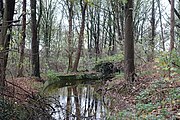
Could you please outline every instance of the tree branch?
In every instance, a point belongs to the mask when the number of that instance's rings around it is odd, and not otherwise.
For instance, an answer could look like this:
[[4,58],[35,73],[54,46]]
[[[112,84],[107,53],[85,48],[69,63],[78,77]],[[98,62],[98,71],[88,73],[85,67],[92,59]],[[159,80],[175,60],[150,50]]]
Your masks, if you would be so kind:
[[[176,9],[175,7],[174,10],[174,11],[177,17],[180,19],[180,15]],[[170,4],[172,3],[170,2],[172,1],[168,0]],[[179,1],[180,1],[180,0],[179,0]]]

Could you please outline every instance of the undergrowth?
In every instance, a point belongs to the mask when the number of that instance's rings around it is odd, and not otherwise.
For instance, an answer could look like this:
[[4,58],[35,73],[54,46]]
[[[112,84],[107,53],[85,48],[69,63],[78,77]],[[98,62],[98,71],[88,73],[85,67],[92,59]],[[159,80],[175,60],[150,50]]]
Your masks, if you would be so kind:
[[179,59],[180,57],[176,51],[172,51],[171,53],[167,52],[163,52],[159,53],[162,55],[157,58],[154,60],[158,63],[158,67],[159,67],[161,72],[159,73],[163,76],[167,76],[169,71],[170,71],[170,76],[177,75],[175,74],[180,74],[180,59]]
[[124,60],[124,55],[122,54],[116,54],[116,55],[104,57],[103,59],[98,59],[96,62],[96,64],[107,62],[119,62],[123,60]]
[[58,84],[59,82],[58,73],[57,73],[53,71],[48,71],[47,76],[47,80],[44,84],[43,88],[41,92],[41,94],[48,93],[45,91],[48,91],[49,93],[53,93],[51,92],[57,91],[58,87],[56,87],[60,85]]
[[0,102],[0,120],[51,120],[52,118],[50,114],[51,108],[50,104],[49,103],[49,99],[43,97],[37,96],[33,96],[36,98],[32,98],[30,99],[26,102],[20,102],[22,103],[11,101],[13,100],[2,99],[1,97]]
[[135,96],[135,101],[136,99],[135,106],[136,107],[129,109],[129,108],[122,111],[119,111],[118,115],[108,117],[108,120],[116,120],[116,119],[128,120],[132,119],[133,120],[167,120],[165,119],[171,120],[179,118],[180,116],[178,116],[180,111],[178,111],[180,107],[180,87],[176,86],[175,87],[175,83],[180,82],[180,79],[178,78],[170,81],[162,80],[152,82],[147,88],[141,90],[138,95]]
[[21,108],[15,105],[17,104],[10,103],[12,102],[6,100],[0,99],[0,119],[3,120],[9,120],[13,118],[16,119],[20,120],[21,118],[21,120],[26,118],[26,115],[23,110],[18,110]]

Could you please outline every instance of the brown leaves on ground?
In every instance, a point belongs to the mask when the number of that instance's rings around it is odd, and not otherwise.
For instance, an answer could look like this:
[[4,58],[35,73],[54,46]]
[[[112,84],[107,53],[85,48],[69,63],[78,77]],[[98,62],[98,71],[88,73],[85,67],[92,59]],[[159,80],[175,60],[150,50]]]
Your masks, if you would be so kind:
[[38,87],[42,85],[42,82],[38,82],[40,81],[36,78],[30,77],[21,77],[19,78],[7,79],[6,84],[7,82],[7,85],[5,89],[5,94],[4,92],[5,96],[6,96],[11,99],[15,100],[17,102],[25,102],[28,98],[32,98],[38,91],[39,93]]
[[[109,107],[112,111],[110,112],[114,113],[118,113],[118,112],[129,108],[133,110],[134,109],[136,104],[137,104],[136,96],[140,93],[146,89],[150,89],[150,88],[153,83],[161,81],[163,78],[159,72],[159,69],[156,63],[149,63],[139,67],[137,73],[138,75],[135,83],[127,83],[123,78],[119,79],[116,79],[118,78],[106,82],[105,87],[101,87],[101,94],[102,94],[108,98],[110,100],[111,100]],[[180,75],[175,75],[177,76],[173,76],[172,75],[173,79],[178,79],[173,82],[170,80],[165,82],[164,86],[162,87],[157,88],[155,91],[159,94],[163,93],[167,89],[176,88],[180,87],[180,80],[178,80],[180,77]],[[151,95],[148,99],[152,102],[156,100],[155,96]],[[180,104],[178,105],[177,103],[176,108],[176,113],[178,109],[179,107],[180,109]],[[166,94],[164,94],[164,97],[166,97]]]

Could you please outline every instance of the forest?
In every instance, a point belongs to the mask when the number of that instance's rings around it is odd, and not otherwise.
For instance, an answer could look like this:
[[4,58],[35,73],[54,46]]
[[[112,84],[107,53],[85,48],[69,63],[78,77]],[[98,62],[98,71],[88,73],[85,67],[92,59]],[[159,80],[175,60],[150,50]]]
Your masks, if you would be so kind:
[[180,0],[0,0],[0,120],[179,120],[180,118]]

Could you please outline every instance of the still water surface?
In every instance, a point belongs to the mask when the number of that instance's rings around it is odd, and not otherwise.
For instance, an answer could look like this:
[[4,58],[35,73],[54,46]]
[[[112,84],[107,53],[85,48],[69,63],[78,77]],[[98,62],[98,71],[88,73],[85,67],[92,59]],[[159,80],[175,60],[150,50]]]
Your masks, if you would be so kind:
[[97,94],[96,86],[90,85],[75,85],[77,86],[72,86],[64,87],[59,89],[56,95],[52,96],[55,97],[57,101],[52,105],[54,108],[56,112],[53,113],[53,117],[57,120],[105,120],[108,114],[108,111],[106,106],[109,104],[107,100],[102,96],[104,95]]

